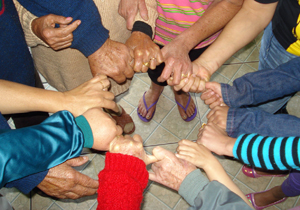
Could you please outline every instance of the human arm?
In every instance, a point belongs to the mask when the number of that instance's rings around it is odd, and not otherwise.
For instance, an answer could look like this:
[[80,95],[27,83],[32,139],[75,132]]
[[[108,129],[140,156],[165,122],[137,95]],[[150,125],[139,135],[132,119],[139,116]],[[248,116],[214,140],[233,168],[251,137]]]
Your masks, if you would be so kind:
[[[223,63],[227,60],[236,52],[251,41],[268,25],[272,18],[276,8],[277,4],[276,0],[273,1],[274,3],[263,4],[253,0],[245,0],[243,5],[239,12],[235,15],[233,19],[227,24],[220,35],[212,45],[197,59],[193,63],[193,74],[198,75],[209,75],[209,77],[219,68],[221,67]],[[195,92],[201,92],[205,89],[204,82],[199,84],[195,84],[196,88]],[[181,88],[186,84],[190,84],[187,82],[181,84],[179,88]]]
[[179,84],[181,78],[181,74],[192,74],[192,64],[189,58],[188,53],[199,43],[205,39],[218,31],[224,27],[240,9],[243,3],[243,0],[214,0],[211,4],[207,9],[203,15],[191,26],[182,32],[178,35],[168,44],[162,49],[162,53],[164,57],[166,65],[158,81],[163,82],[170,78],[171,73],[174,72],[173,80],[169,80],[168,83],[170,85],[175,85]]
[[239,196],[250,206],[252,206],[242,191],[238,188],[227,174],[224,169],[220,163],[212,154],[206,147],[201,144],[196,143],[189,140],[181,140],[178,144],[177,152],[176,156],[181,159],[185,160],[204,170],[210,181],[214,180],[219,182],[226,186],[230,190]]
[[145,21],[147,21],[149,19],[148,12],[146,5],[146,1],[144,0],[130,0],[132,1],[124,0],[120,0],[118,11],[121,16],[126,20],[126,25],[128,30],[131,30],[134,24],[136,16],[138,15]]
[[143,191],[146,187],[148,182],[148,173],[145,165],[156,161],[155,157],[146,155],[142,144],[142,140],[140,136],[136,135],[132,137],[128,136],[119,136],[118,138],[114,139],[110,146],[110,152],[106,153],[105,164],[105,168],[98,174],[99,180],[98,199],[98,205],[97,209],[134,209],[138,210],[142,201],[143,195]]
[[[213,209],[224,209],[226,205],[226,209],[239,209],[238,203],[246,209],[250,207],[238,196],[229,190],[224,186],[222,184],[215,181],[210,183],[207,178],[202,174],[200,170],[190,163],[184,160],[178,158],[171,152],[164,149],[160,147],[153,148],[153,153],[158,160],[158,162],[152,164],[153,173],[149,173],[150,180],[157,182],[177,191],[192,207],[189,209],[199,209],[200,207],[204,209],[210,209],[214,207]],[[211,191],[219,191],[218,196],[211,196]]]
[[[56,50],[62,49],[70,46],[73,40],[73,36],[72,32],[76,29],[81,22],[80,20],[73,21],[72,17],[66,17],[50,14],[39,18],[32,14],[21,5],[20,5],[18,1],[14,0],[15,6],[18,12],[19,17],[24,33],[27,45],[31,48],[40,44],[47,47],[49,46]],[[60,26],[59,28],[55,28],[55,24],[59,24]]]
[[275,137],[263,136],[256,134],[241,134],[236,140],[232,152],[234,157],[240,160],[245,163],[259,168],[271,170],[287,170],[294,169],[299,170],[300,166],[300,157],[298,148],[299,144],[299,137]]
[[[19,0],[19,3],[25,7],[29,11],[33,14],[39,17],[50,14],[54,14],[66,17],[71,17],[75,20],[80,20],[81,22],[80,26],[73,33],[74,40],[73,41],[71,47],[77,49],[83,53],[87,57],[97,51],[104,43],[108,38],[108,32],[101,23],[101,19],[97,8],[92,0],[76,1],[67,0],[65,1],[51,1],[42,0],[44,1],[34,0]],[[89,30],[92,28],[94,30]]]
[[282,97],[286,95],[292,94],[300,90],[300,78],[299,80],[300,70],[299,66],[300,64],[300,58],[296,58],[288,62],[279,66],[275,69],[267,69],[246,74],[239,78],[234,81],[232,86],[225,84],[221,84],[222,97],[224,102],[229,106],[235,108],[240,107],[243,105],[254,105],[274,99]]
[[36,111],[42,111],[54,113],[61,110],[69,110],[74,116],[78,116],[87,110],[94,107],[98,107],[113,108],[115,105],[113,94],[107,91],[102,91],[109,86],[109,81],[105,76],[101,75],[96,77],[72,90],[65,92],[59,92],[35,88],[3,80],[0,80],[1,95],[2,101],[0,108],[2,114],[17,113]]

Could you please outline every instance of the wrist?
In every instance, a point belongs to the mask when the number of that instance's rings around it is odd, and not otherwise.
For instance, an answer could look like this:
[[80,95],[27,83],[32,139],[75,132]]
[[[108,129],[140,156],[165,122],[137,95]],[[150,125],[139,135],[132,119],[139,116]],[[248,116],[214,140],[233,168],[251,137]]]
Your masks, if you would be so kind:
[[236,138],[227,137],[231,140],[225,145],[225,153],[224,155],[231,157],[233,157],[233,149],[236,139]]

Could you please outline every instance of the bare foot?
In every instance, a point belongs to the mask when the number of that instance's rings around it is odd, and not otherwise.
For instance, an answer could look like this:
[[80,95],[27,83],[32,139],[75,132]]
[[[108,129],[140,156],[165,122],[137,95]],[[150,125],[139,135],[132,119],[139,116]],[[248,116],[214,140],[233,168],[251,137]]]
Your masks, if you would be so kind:
[[281,186],[276,186],[270,190],[265,192],[255,194],[254,197],[255,202],[257,206],[265,206],[278,201],[286,197],[282,191]]
[[[186,111],[186,113],[183,108],[181,108],[178,104],[178,109],[181,116],[184,120],[193,115],[195,110],[195,104],[193,99],[191,98],[189,105]],[[174,94],[175,96],[175,100],[179,103],[184,107],[186,107],[188,102],[189,96],[189,94],[185,92],[181,91],[176,91],[173,89]]]
[[[150,88],[145,94],[145,100],[148,108],[150,106],[158,100],[160,95],[164,88],[164,86],[160,86],[152,82]],[[145,105],[143,101],[143,96],[139,101],[138,107],[138,111],[140,115],[144,117],[146,116],[147,119],[150,119],[152,116],[155,109],[156,105],[155,105],[148,110],[148,113],[145,106]]]

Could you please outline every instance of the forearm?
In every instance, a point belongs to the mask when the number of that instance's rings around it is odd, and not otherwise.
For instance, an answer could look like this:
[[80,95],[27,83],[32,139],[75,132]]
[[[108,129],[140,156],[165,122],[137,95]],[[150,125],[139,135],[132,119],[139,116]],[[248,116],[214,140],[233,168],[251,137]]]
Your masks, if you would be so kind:
[[212,3],[198,21],[197,21],[190,27],[177,36],[172,42],[182,42],[182,45],[186,47],[189,51],[195,47],[199,43],[208,37],[212,35],[223,28],[234,16],[238,12],[242,6],[243,0],[216,0],[212,2]]
[[92,54],[100,48],[108,38],[108,32],[101,23],[101,19],[97,8],[92,0],[87,0],[77,1],[67,0],[61,1],[57,0],[53,1],[42,0],[44,1],[36,0],[19,0],[20,3],[29,11],[33,14],[39,17],[44,15],[53,14],[60,15],[66,17],[71,17],[75,20],[81,20],[81,24],[73,33],[74,39],[71,46],[73,48],[75,48],[82,52],[86,57]]
[[48,47],[48,45],[46,43],[36,36],[32,30],[32,24],[33,20],[37,18],[37,17],[24,8],[17,0],[14,0],[14,3],[16,7],[19,17],[24,33],[27,45],[30,47],[32,47],[36,46],[40,44]]
[[221,84],[222,97],[224,102],[230,107],[234,108],[243,106],[244,105],[254,105],[291,94],[292,94],[300,90],[300,58],[296,58],[286,63],[281,65],[275,69],[267,69],[246,74],[239,78],[234,81],[232,86],[225,84]]
[[224,185],[225,186],[231,191],[238,195],[240,197],[250,206],[252,206],[249,202],[244,194],[236,185],[228,175],[220,163],[215,157],[214,160],[210,163],[212,164],[208,164],[207,163],[208,167],[204,169],[210,181],[217,181]]
[[[242,208],[245,209],[251,209],[239,196],[235,194],[231,191],[225,186],[217,181],[209,182],[206,177],[202,175],[200,170],[198,169],[193,171],[185,178],[180,186],[179,190],[179,194],[192,206],[190,209],[200,209],[198,208],[207,209],[211,209],[234,210],[238,210]],[[213,194],[216,196],[211,196]]]
[[63,93],[59,92],[41,89],[3,80],[0,80],[0,96],[2,99],[0,106],[0,110],[2,114],[22,113],[26,112],[35,111],[41,111],[53,113],[65,109],[64,104],[65,99]]
[[253,0],[245,0],[243,5],[239,12],[232,19],[225,27],[220,35],[216,40],[195,62],[203,63],[209,67],[210,74],[212,74],[227,60],[236,52],[247,44],[251,41],[265,28],[272,18],[277,5],[277,3],[265,4],[261,4]]
[[256,134],[241,134],[237,139],[233,148],[233,153],[234,157],[238,159],[247,164],[260,168],[272,170],[286,170],[293,169],[300,170],[300,156],[298,147],[300,143],[299,137],[273,137],[263,136]]
[[156,20],[158,16],[157,9],[157,4],[155,0],[145,0],[146,6],[148,11],[148,15],[149,19],[148,20],[144,20],[141,16],[140,13],[137,14],[135,18],[135,22],[138,21],[144,22],[144,23],[149,25],[151,27],[152,31],[152,37],[150,38],[153,38],[155,30],[155,26]]
[[285,114],[275,115],[265,112],[259,109],[253,109],[249,110],[246,108],[229,108],[227,117],[226,130],[228,135],[235,138],[242,134],[247,133],[259,133],[260,135],[273,136],[299,136],[300,119],[294,116]]
[[141,160],[133,156],[126,155],[115,153],[107,153],[105,161],[105,167],[98,175],[99,179],[98,198],[98,205],[97,209],[101,210],[128,209],[136,210],[140,209],[140,205],[142,201],[143,197],[143,191],[147,185],[148,181],[148,174],[145,163]]
[[79,156],[85,143],[83,136],[84,135],[75,122],[75,120],[71,113],[65,111],[54,114],[42,123],[38,125],[20,129],[10,130],[1,130],[0,139],[2,147],[0,148],[2,156],[1,161],[1,170],[2,172],[0,182],[2,188],[5,183],[13,181],[21,178],[53,167],[71,158]]

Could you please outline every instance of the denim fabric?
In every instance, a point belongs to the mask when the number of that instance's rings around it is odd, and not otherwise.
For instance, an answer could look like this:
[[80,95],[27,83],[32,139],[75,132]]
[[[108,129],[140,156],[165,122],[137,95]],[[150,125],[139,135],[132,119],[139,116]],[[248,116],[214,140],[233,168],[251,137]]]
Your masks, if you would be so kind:
[[[264,32],[264,34],[261,41],[261,45],[259,59],[259,70],[266,69],[274,69],[278,67],[280,65],[289,61],[294,58],[299,57],[286,51],[277,40],[274,35],[272,31],[272,22],[270,22],[270,23],[266,28]],[[290,98],[292,96],[287,96],[279,99],[262,104],[258,106],[261,109],[270,113],[274,113],[284,106]]]
[[243,105],[259,104],[265,101],[289,94],[300,90],[300,56],[272,70],[263,70],[247,74],[235,80],[232,86],[225,84],[221,84],[222,96],[225,103],[231,107],[228,112],[227,119],[227,130],[229,136],[236,137],[240,134],[247,133],[259,133],[260,135],[275,136],[299,136],[300,134],[299,127],[300,129],[300,119],[296,117],[288,115],[274,115],[264,111],[256,107],[257,109],[243,108]]

